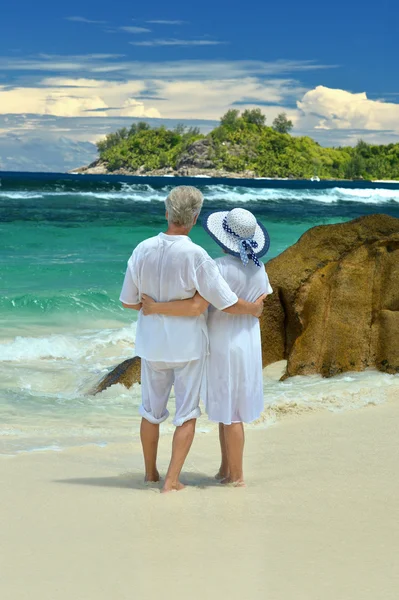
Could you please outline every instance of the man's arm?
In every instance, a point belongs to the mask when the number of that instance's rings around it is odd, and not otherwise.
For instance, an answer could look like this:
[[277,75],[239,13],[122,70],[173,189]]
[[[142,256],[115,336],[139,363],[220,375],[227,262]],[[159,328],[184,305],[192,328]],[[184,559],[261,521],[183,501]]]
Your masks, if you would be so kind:
[[137,283],[133,275],[134,269],[132,265],[132,259],[133,258],[129,259],[121,292],[120,296],[120,300],[124,308],[140,311],[142,305],[140,301],[138,288]]
[[217,309],[235,315],[249,314],[255,317],[260,317],[263,310],[263,303],[265,296],[262,296],[253,303],[238,298],[230,288],[221,275],[215,262],[209,258],[202,263],[196,270],[193,283],[198,293],[191,299],[162,303],[157,303],[151,298],[143,296],[142,298],[144,315],[155,314],[161,314],[171,316],[197,316],[206,310],[208,304],[212,304]]
[[[198,316],[204,312],[208,308],[209,303],[197,293],[194,297],[190,299],[166,302],[157,302],[150,297],[145,295],[142,296],[142,307],[144,315],[158,314],[162,314],[166,316]],[[257,318],[261,316],[263,309],[263,304],[266,294],[264,294],[253,303],[240,299],[233,305],[222,311],[231,314],[238,315],[249,314]]]
[[166,316],[198,316],[204,313],[208,309],[209,304],[200,294],[196,293],[192,298],[167,302],[157,302],[147,295],[142,294],[142,307],[144,315],[157,314],[162,314]]
[[138,311],[140,311],[142,307],[142,303],[132,305],[122,302],[123,307],[128,309],[132,309]]

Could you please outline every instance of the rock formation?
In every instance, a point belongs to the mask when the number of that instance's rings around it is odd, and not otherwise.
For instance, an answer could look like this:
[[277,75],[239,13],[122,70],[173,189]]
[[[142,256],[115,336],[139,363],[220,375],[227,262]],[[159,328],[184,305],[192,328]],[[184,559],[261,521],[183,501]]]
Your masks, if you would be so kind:
[[214,150],[212,140],[211,138],[205,138],[196,141],[189,145],[185,152],[180,157],[176,165],[176,170],[179,171],[186,168],[211,169],[215,168],[214,157]]
[[103,391],[112,385],[120,383],[129,389],[134,383],[140,383],[141,373],[141,369],[140,358],[136,356],[130,359],[124,361],[118,365],[99,382],[99,383],[90,393],[94,395]]
[[399,373],[399,219],[376,214],[341,224],[315,227],[306,232],[297,243],[267,264],[267,270],[275,293],[267,299],[261,321],[263,360],[265,365],[284,358],[288,360],[286,376],[320,373],[326,378],[347,371],[359,371],[372,367],[390,373]]

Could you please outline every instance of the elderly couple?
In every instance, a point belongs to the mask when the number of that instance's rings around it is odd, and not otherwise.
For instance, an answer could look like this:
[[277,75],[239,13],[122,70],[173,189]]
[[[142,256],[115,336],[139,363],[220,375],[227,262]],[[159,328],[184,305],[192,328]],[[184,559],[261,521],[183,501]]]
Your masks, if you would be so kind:
[[214,262],[203,248],[191,242],[188,234],[196,223],[203,204],[203,195],[194,187],[180,186],[173,189],[166,200],[167,231],[144,241],[137,246],[129,260],[120,299],[124,307],[140,311],[137,325],[136,352],[141,358],[142,420],[140,433],[144,457],[146,482],[158,482],[160,477],[156,465],[160,425],[168,416],[167,403],[173,385],[176,399],[175,427],[171,459],[162,492],[179,491],[185,486],[178,479],[194,438],[196,420],[200,415],[199,401],[201,395],[210,420],[218,422],[222,460],[217,477],[223,482],[243,487],[244,422],[251,422],[259,417],[263,409],[263,390],[259,318],[262,312],[264,297],[273,292],[260,259],[269,249],[269,236],[264,228],[249,211],[239,208],[211,213],[202,222],[209,235],[224,249],[225,256]]

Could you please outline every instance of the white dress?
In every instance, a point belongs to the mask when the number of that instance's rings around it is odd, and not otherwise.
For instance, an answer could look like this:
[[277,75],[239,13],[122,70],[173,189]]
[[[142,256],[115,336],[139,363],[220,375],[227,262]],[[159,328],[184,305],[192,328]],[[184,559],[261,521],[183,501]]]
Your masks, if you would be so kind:
[[[207,362],[207,372],[204,384],[203,395],[204,403],[210,420],[227,424],[238,422],[252,422],[259,417],[264,408],[260,328],[259,320],[249,315],[231,315],[210,307],[208,317],[208,329],[210,352]],[[257,267],[251,260],[245,267],[240,259],[229,254],[216,260],[220,273],[238,297],[253,302],[262,294],[271,294],[272,290],[265,269]]]

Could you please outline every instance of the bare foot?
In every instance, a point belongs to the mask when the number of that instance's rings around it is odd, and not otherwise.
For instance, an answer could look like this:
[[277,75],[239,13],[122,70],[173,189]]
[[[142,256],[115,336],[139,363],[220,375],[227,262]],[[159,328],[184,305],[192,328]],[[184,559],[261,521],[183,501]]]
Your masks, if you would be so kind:
[[145,483],[158,483],[160,480],[160,476],[158,471],[157,470],[151,473],[147,473],[145,476],[145,480],[144,478]]
[[229,477],[229,472],[224,470],[220,469],[219,470],[215,476],[215,479],[219,481],[223,480]]
[[246,485],[243,479],[241,479],[234,481],[229,477],[226,477],[226,478],[220,481],[220,482],[222,485],[226,485],[230,487],[246,487]]
[[161,493],[177,492],[182,490],[186,487],[179,481],[176,483],[169,483],[165,482],[165,484],[161,491]]

